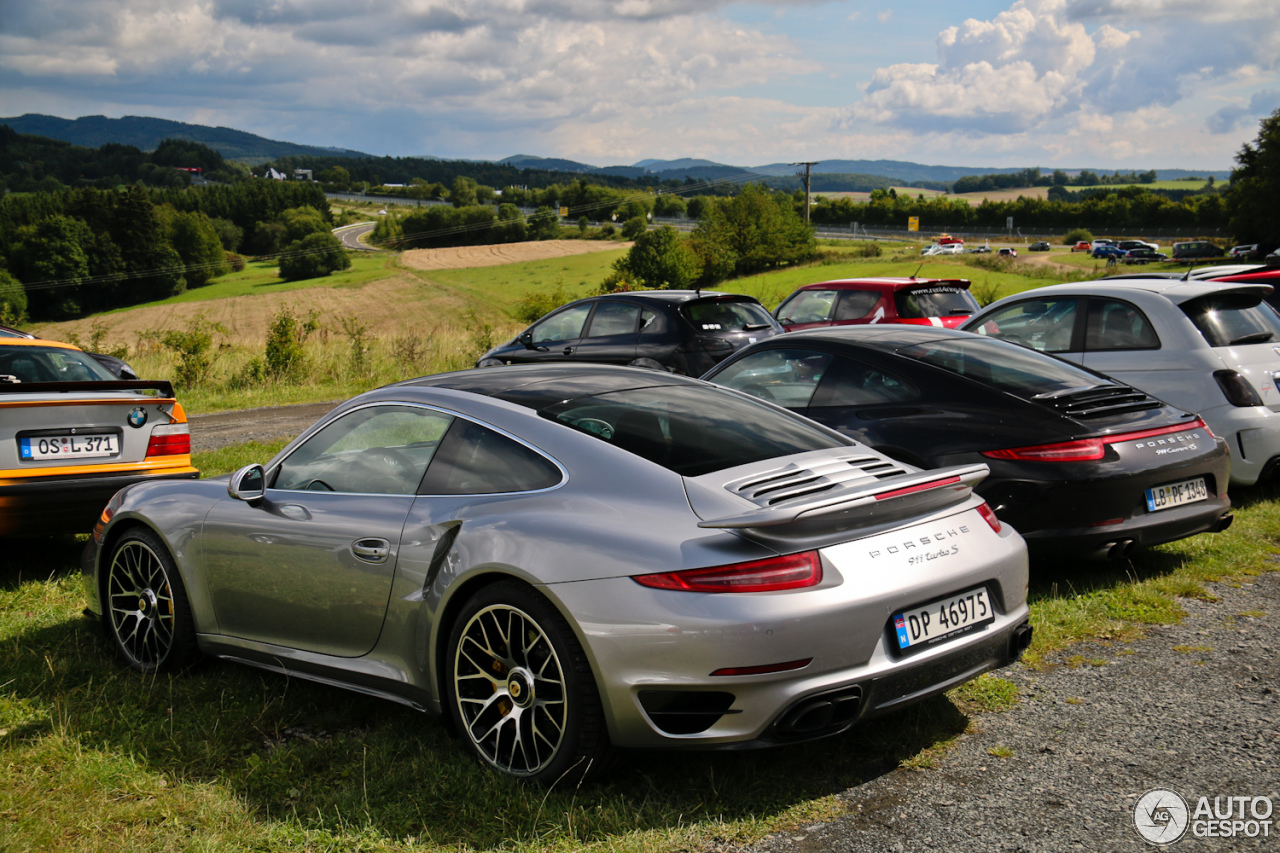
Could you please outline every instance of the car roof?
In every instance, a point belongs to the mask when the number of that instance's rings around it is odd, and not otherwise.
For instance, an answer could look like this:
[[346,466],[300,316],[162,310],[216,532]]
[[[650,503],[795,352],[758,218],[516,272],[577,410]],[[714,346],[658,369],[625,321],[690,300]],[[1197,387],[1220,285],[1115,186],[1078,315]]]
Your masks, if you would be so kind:
[[761,348],[777,348],[799,343],[855,343],[859,345],[891,352],[902,347],[947,339],[987,339],[980,335],[949,328],[906,324],[859,325],[824,327],[790,332],[786,334],[767,339],[756,345]]
[[54,347],[72,350],[80,351],[80,348],[68,343],[29,337],[6,337],[0,340],[0,346],[31,346]]
[[650,291],[629,291],[606,294],[602,296],[588,298],[623,299],[638,299],[642,301],[649,301],[678,304],[698,300],[728,299],[758,301],[755,297],[742,294],[713,291],[691,290],[652,290]]
[[1112,296],[1123,292],[1161,295],[1175,304],[1181,304],[1204,296],[1226,292],[1267,294],[1271,292],[1271,285],[1226,282],[1211,280],[1186,280],[1153,277],[1146,279],[1131,279],[1105,281],[1093,283],[1061,284],[1025,291],[1007,299],[1011,301],[1025,297],[1048,296],[1070,294]]
[[845,289],[878,290],[885,292],[894,292],[901,289],[944,285],[968,289],[972,283],[965,279],[949,279],[902,277],[869,277],[861,278],[833,280],[805,285],[796,289],[797,291],[808,290],[841,290]]
[[472,369],[422,377],[404,381],[388,387],[407,388],[417,387],[444,388],[501,399],[538,410],[559,402],[611,392],[661,386],[691,385],[706,389],[706,383],[687,377],[650,369],[597,364],[548,363]]

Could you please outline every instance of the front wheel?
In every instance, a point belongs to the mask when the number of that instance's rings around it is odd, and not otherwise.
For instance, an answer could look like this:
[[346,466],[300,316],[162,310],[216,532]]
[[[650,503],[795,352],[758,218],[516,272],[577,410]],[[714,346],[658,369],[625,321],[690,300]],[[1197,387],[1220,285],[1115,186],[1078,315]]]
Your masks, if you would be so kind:
[[605,770],[610,751],[601,703],[587,658],[567,622],[547,600],[526,585],[510,580],[485,587],[466,603],[452,629],[447,652],[446,699],[453,723],[477,759],[502,773],[549,786],[564,780],[573,784],[596,776]]
[[150,530],[138,529],[128,533],[114,546],[105,576],[104,605],[110,638],[131,667],[143,673],[151,673],[176,670],[191,665],[199,658],[194,625],[185,589],[175,563],[164,544]]

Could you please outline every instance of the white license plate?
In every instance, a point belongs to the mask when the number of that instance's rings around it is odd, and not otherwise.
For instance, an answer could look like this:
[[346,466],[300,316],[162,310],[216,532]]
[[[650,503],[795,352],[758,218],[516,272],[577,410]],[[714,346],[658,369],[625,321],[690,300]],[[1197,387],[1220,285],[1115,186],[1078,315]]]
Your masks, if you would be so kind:
[[954,596],[934,602],[922,607],[894,614],[893,621],[899,648],[905,649],[942,640],[970,628],[993,621],[995,615],[990,604],[986,587],[980,587],[965,591]]
[[1148,511],[1153,512],[1208,499],[1208,493],[1204,477],[1199,477],[1176,483],[1159,486],[1146,490],[1146,502]]
[[21,459],[35,461],[55,459],[76,459],[117,456],[120,452],[118,436],[112,433],[102,434],[42,436],[38,437],[24,437],[19,439]]

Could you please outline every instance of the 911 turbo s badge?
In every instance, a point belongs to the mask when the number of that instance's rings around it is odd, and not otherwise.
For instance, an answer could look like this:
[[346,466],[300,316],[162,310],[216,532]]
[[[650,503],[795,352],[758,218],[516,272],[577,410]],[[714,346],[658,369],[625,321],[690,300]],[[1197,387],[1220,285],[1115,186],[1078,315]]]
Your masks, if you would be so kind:
[[128,418],[128,423],[135,428],[139,428],[145,425],[148,420],[148,415],[146,411],[143,407],[136,407],[130,411]]

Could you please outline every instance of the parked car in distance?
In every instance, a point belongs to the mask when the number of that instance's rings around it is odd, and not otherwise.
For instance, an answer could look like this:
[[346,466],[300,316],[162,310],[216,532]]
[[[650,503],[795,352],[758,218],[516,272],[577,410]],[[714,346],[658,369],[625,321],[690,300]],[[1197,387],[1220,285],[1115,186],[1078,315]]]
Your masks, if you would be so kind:
[[836,280],[805,285],[786,297],[774,312],[779,323],[788,331],[821,327],[860,324],[895,323],[955,327],[979,310],[979,305],[969,291],[971,282],[965,279],[865,278]]
[[935,241],[938,245],[943,246],[956,244],[963,245],[963,239],[955,237],[949,234],[942,234]]
[[1131,251],[1137,249],[1148,249],[1155,251],[1159,251],[1159,245],[1157,244],[1139,240],[1125,240],[1117,243],[1118,247],[1126,251]]
[[[103,353],[88,352],[87,354],[109,370],[117,379],[136,380],[139,376],[129,363],[118,357]],[[0,325],[0,338],[14,337],[18,338],[35,339],[35,335],[6,326]]]
[[784,331],[769,312],[753,297],[713,291],[664,290],[615,293],[580,299],[552,311],[510,341],[488,351],[478,359],[477,367],[564,361],[587,362],[638,366],[697,376],[741,346]]
[[185,413],[168,382],[119,380],[90,355],[69,344],[26,337],[2,337],[0,347],[0,537],[89,532],[114,492],[128,484],[159,479],[190,479],[200,474],[191,464],[189,429]]
[[1097,238],[1090,242],[1090,251],[1094,250],[1102,246],[1116,246],[1118,242],[1107,238]]
[[1043,241],[1038,241],[1031,244],[1028,248],[1029,251],[1050,251],[1051,247],[1050,243]]
[[1230,259],[1253,260],[1258,260],[1259,244],[1243,244],[1233,247],[1228,251],[1227,256]]
[[1112,258],[1119,259],[1127,256],[1127,252],[1121,249],[1116,245],[1102,245],[1093,249],[1091,255],[1095,258]]
[[942,254],[942,246],[936,243],[931,243],[921,249],[920,256],[929,256]]
[[229,477],[128,487],[113,498],[82,559],[88,606],[126,663],[144,674],[180,669],[209,654],[448,716],[463,748],[498,774],[552,786],[604,773],[614,748],[679,749],[788,744],[828,736],[1013,662],[1029,643],[1026,545],[972,490],[987,473],[981,464],[925,472],[896,462],[836,432],[746,395],[676,375],[604,365],[549,364],[457,372],[401,382],[354,397],[325,416],[264,465],[248,465]]
[[1226,527],[1231,519],[1226,491],[1230,459],[1224,442],[1216,440],[1198,417],[1092,371],[1005,341],[958,331],[907,326],[864,326],[796,332],[751,345],[716,367],[703,378],[779,404],[837,430],[892,457],[924,468],[984,462],[992,472],[977,488],[1000,518],[1020,531],[1035,553],[1069,556],[1119,557],[1137,546],[1152,545]]
[[1079,251],[1090,252],[1092,251],[1092,245],[1087,241],[1078,241],[1071,247],[1070,251],[1075,252]]
[[1262,301],[1270,285],[1161,278],[1053,285],[1028,291],[993,302],[961,328],[1010,340],[1100,372],[1187,411],[1197,412],[1215,434],[1225,439],[1231,449],[1231,484],[1248,485],[1273,474],[1280,463],[1280,395],[1274,377],[1280,370],[1280,316]]
[[978,254],[991,253],[992,251],[991,247],[987,245],[972,248],[967,250],[968,253]]
[[1164,261],[1168,260],[1168,256],[1147,247],[1140,247],[1129,249],[1122,258],[1122,262],[1130,265],[1137,264],[1141,265],[1147,263]]
[[1192,260],[1224,257],[1225,253],[1221,248],[1207,241],[1185,241],[1173,243],[1172,252],[1172,260]]
[[998,255],[1002,257],[1012,257],[1016,258],[1018,254],[1016,249],[1009,247],[1003,247],[998,250]]

